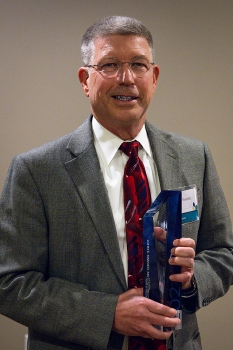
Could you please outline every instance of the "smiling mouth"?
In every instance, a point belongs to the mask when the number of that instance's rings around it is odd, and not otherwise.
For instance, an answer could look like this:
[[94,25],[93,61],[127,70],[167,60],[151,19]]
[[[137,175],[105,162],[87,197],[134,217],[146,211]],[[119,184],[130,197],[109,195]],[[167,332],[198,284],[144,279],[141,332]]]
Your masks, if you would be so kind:
[[137,99],[137,97],[133,96],[126,96],[120,95],[116,95],[114,96],[113,97],[113,98],[118,100],[121,101],[132,101]]

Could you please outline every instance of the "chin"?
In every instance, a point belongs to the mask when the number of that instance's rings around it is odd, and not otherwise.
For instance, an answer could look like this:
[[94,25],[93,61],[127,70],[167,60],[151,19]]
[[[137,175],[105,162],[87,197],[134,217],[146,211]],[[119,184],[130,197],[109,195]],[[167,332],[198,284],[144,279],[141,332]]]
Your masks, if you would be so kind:
[[121,119],[121,120],[126,122],[129,121],[127,122],[134,121],[138,121],[144,118],[145,117],[144,113],[136,112],[125,111],[125,113],[121,115],[123,116],[117,119]]

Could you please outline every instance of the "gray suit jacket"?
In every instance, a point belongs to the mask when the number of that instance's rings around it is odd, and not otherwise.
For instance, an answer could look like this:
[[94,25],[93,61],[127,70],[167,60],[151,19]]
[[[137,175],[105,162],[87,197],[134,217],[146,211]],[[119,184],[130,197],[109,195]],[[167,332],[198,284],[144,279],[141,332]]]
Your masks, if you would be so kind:
[[[112,212],[94,145],[90,117],[75,132],[36,149],[15,157],[8,172],[0,203],[0,313],[29,327],[29,350],[100,349],[121,349],[123,337],[111,331],[112,324],[118,295],[127,289]],[[232,282],[233,270],[233,258],[232,254],[233,240],[230,219],[226,204],[211,156],[205,144],[162,131],[147,123],[146,128],[159,174],[162,189],[174,188],[192,184],[197,184],[200,216],[200,221],[183,226],[183,234],[196,240],[196,258],[195,273],[199,293],[197,308],[204,306],[225,294]],[[183,313],[183,330],[175,332],[168,344],[169,349],[180,350],[201,349],[199,333],[195,314]]]

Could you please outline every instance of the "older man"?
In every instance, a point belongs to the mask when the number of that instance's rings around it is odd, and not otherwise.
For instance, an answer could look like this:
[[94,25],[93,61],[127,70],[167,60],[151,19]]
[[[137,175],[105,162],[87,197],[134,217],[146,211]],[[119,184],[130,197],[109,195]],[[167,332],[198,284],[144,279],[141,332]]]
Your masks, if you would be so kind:
[[[14,158],[7,176],[0,203],[0,312],[29,328],[28,350],[92,349],[155,349],[164,348],[178,350],[202,349],[195,313],[197,309],[208,304],[226,293],[232,283],[233,269],[233,240],[230,220],[226,204],[208,147],[203,143],[162,131],[146,122],[146,112],[156,88],[159,70],[153,59],[153,41],[149,30],[140,22],[132,18],[115,16],[102,19],[89,28],[83,36],[82,51],[84,66],[79,69],[78,75],[85,94],[90,100],[91,116],[73,133]],[[128,262],[127,225],[124,203],[125,193],[123,189],[124,170],[130,155],[124,154],[124,147],[132,141],[138,151],[137,160],[148,184],[148,205],[155,199],[161,190],[196,184],[199,203],[199,220],[183,226],[183,238],[175,240],[169,261],[171,265],[181,266],[181,274],[172,275],[169,279],[182,283],[183,319],[182,330],[162,332],[160,326],[175,328],[180,322],[174,309],[143,297],[143,283],[130,282],[131,274]],[[141,236],[141,227],[134,230]]]

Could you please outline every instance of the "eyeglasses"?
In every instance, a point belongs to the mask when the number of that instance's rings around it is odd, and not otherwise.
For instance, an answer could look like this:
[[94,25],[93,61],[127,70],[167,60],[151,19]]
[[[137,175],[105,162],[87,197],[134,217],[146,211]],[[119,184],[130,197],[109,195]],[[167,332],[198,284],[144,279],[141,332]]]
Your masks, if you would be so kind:
[[133,60],[129,62],[121,62],[117,61],[113,60],[115,61],[110,61],[102,62],[98,64],[90,65],[86,65],[86,67],[91,68],[93,68],[105,75],[106,77],[111,78],[115,78],[123,64],[128,64],[129,66],[130,71],[137,77],[143,77],[150,69],[154,64],[155,63],[148,63],[147,61],[143,60]]

